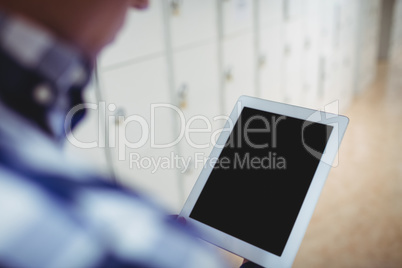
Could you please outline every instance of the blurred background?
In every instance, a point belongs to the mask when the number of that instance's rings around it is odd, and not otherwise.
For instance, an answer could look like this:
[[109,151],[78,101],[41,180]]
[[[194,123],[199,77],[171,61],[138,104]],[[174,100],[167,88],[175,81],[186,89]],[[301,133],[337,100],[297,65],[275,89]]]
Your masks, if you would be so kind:
[[[132,11],[116,41],[98,59],[97,71],[87,91],[87,101],[96,104],[82,125],[70,136],[83,144],[96,143],[94,148],[79,148],[79,143],[67,143],[68,153],[74,153],[95,167],[100,173],[109,174],[120,184],[148,195],[166,208],[169,213],[179,213],[203,166],[197,163],[196,153],[208,157],[212,148],[211,135],[223,126],[224,120],[220,116],[229,114],[241,94],[302,106],[344,114],[351,119],[339,155],[339,165],[332,170],[294,264],[295,267],[402,267],[402,0],[152,0],[146,11]],[[170,165],[155,168],[150,159],[171,159]],[[133,114],[142,117],[150,128],[146,132],[141,120],[124,120]],[[189,128],[202,131],[182,136],[183,122]],[[126,148],[128,143],[136,143],[145,137],[147,141],[139,148]],[[241,258],[226,253],[235,268],[240,264]],[[189,161],[189,168],[174,163],[174,158]],[[156,148],[155,144],[166,144],[175,141],[179,142],[166,148]],[[133,157],[144,160],[141,167],[132,164]],[[182,114],[165,105],[175,105]],[[210,119],[210,125],[199,117]]]

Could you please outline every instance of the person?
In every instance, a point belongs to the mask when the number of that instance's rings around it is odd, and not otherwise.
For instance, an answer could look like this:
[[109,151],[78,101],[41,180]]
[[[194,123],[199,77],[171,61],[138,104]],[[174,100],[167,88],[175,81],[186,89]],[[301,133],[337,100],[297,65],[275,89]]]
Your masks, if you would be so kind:
[[[227,267],[227,263],[209,246],[197,239],[196,231],[166,216],[158,206],[139,194],[111,184],[75,159],[63,153],[62,146],[66,136],[64,123],[68,111],[77,104],[83,103],[83,91],[89,80],[98,53],[114,39],[123,22],[129,8],[145,9],[149,0],[0,0],[0,219],[0,267],[7,267],[147,267],[151,268],[168,267],[174,268],[181,267]],[[85,116],[84,110],[72,119],[72,129]],[[243,267],[257,267],[248,261]]]

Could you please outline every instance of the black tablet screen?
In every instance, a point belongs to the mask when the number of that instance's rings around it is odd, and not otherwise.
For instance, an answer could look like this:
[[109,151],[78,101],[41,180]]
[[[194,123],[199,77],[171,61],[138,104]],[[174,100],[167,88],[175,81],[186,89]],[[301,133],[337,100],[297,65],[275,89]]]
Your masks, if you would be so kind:
[[192,211],[190,217],[276,255],[281,256],[301,207],[333,127],[245,107],[242,112],[231,133]]

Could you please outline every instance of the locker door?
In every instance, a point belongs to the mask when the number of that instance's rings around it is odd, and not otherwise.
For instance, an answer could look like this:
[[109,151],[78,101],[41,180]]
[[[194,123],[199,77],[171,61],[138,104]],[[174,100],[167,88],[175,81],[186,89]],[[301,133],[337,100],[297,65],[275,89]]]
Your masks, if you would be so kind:
[[176,48],[205,41],[215,40],[217,36],[217,16],[216,1],[212,0],[205,0],[201,1],[197,0],[188,0],[184,1],[170,0],[170,13],[172,41],[173,48]]
[[229,114],[232,110],[239,96],[246,95],[255,96],[256,93],[254,87],[254,69],[253,46],[253,39],[251,34],[245,34],[231,39],[225,40],[223,44],[223,69],[224,83],[224,113]]
[[341,37],[342,37],[341,21],[342,19],[342,6],[340,0],[335,0],[332,8],[333,10],[333,34],[332,40],[333,38],[332,51],[331,69],[332,83],[332,88],[326,92],[326,96],[327,102],[331,102],[336,101],[340,99],[343,86],[342,72],[343,64],[343,50]]
[[369,1],[359,1],[359,7],[361,10],[361,15],[359,23],[359,45],[362,49],[357,52],[359,53],[358,60],[358,64],[357,91],[360,92],[366,88],[373,80],[375,76],[376,72],[377,58],[377,51],[379,27],[379,17],[380,9],[378,0],[373,0]]
[[301,12],[303,1],[299,0],[283,0],[283,14],[285,21],[292,21],[297,20],[301,17],[302,13]]
[[303,15],[302,20],[303,33],[302,48],[302,77],[301,100],[303,105],[308,107],[317,108],[317,100],[319,80],[319,49],[318,45],[319,27],[319,13],[318,0],[306,0],[302,8]]
[[213,43],[205,45],[188,50],[175,53],[174,57],[175,69],[176,92],[179,104],[186,120],[186,124],[191,131],[181,140],[179,149],[180,155],[190,162],[190,166],[186,171],[182,170],[185,196],[189,194],[199,174],[203,167],[202,160],[208,157],[213,147],[211,140],[213,133],[223,127],[224,120],[217,118],[221,111],[220,107],[219,76],[217,57],[217,46]]
[[341,66],[341,79],[340,83],[342,84],[341,88],[339,105],[341,110],[349,105],[351,99],[353,95],[355,83],[354,79],[355,75],[356,67],[356,62],[357,34],[358,36],[357,27],[357,19],[359,11],[357,7],[357,1],[352,1],[342,0],[341,3],[342,8],[341,17],[341,39],[342,61]]
[[336,79],[337,74],[336,64],[334,64],[334,59],[337,60],[334,54],[335,48],[335,1],[337,0],[330,0],[326,1],[319,1],[319,10],[321,10],[319,17],[320,22],[319,25],[319,36],[318,40],[319,50],[319,69],[318,100],[317,106],[321,107],[329,103],[333,99],[330,94],[334,94],[335,89],[334,82]]
[[285,0],[260,0],[261,1],[258,1],[259,23],[260,30],[261,28],[272,27],[277,22],[279,22],[283,20],[283,7],[284,3],[282,2]]
[[283,47],[283,28],[281,22],[277,22],[270,27],[260,30],[260,42],[259,49],[260,47],[258,67],[259,77],[260,96],[263,98],[279,102],[283,102],[286,97],[282,88],[282,83]]
[[284,47],[283,54],[284,52],[283,69],[283,89],[285,96],[285,102],[297,105],[302,105],[302,91],[301,93],[302,85],[302,68],[301,63],[302,35],[301,31],[302,31],[301,25],[299,21],[293,21],[285,24],[284,37]]
[[115,65],[120,63],[129,62],[136,58],[163,52],[164,50],[163,22],[162,5],[162,1],[150,1],[150,5],[146,10],[138,11],[130,11],[125,23],[124,27],[115,40],[102,54],[99,61],[101,67],[106,67]]
[[[175,148],[173,143],[176,138],[175,133],[178,113],[169,106],[171,98],[168,88],[166,61],[164,57],[154,59],[109,71],[103,72],[101,77],[107,103],[110,140],[116,144],[111,145],[114,168],[119,178],[119,182],[129,187],[140,190],[150,195],[172,212],[178,212],[181,206],[181,195],[176,164],[172,159],[176,154]],[[168,148],[159,148],[164,145]]]
[[225,36],[229,36],[240,33],[248,32],[252,32],[252,21],[253,13],[252,15],[253,7],[253,1],[247,0],[230,0],[224,1],[220,0],[222,5],[222,12],[223,34]]

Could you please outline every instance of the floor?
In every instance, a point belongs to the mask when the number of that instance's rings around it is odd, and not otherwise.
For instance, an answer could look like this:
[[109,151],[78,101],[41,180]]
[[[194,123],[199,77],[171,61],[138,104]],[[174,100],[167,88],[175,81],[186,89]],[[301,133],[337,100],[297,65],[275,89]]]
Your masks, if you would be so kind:
[[[402,267],[402,109],[402,69],[389,68],[383,64],[379,66],[377,79],[371,87],[355,99],[345,113],[350,119],[350,124],[343,141],[339,155],[339,165],[332,169],[294,263],[294,267]],[[239,267],[242,259],[226,253],[234,267]]]

